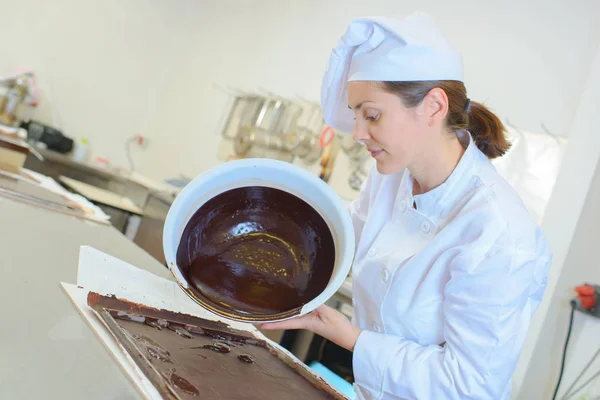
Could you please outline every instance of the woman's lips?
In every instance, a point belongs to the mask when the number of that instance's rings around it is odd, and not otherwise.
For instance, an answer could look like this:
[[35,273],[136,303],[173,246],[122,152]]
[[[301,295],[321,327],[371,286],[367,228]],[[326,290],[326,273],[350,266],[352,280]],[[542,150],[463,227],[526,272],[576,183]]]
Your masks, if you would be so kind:
[[369,152],[373,158],[377,158],[382,152],[383,154],[383,150],[368,149]]

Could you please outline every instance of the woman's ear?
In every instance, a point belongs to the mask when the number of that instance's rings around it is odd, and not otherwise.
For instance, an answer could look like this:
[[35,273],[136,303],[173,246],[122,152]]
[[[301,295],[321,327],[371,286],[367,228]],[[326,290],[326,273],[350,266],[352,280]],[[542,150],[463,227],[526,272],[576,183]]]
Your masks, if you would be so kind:
[[447,94],[440,88],[432,88],[427,94],[423,100],[424,111],[426,116],[428,119],[428,125],[433,126],[444,122],[448,113],[449,107],[449,102]]

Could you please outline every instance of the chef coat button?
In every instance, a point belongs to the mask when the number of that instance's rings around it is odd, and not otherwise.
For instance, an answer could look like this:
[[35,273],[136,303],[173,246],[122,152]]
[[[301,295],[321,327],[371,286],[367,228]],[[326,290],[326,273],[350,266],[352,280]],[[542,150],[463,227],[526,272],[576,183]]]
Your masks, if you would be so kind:
[[379,333],[381,330],[379,326],[378,327],[377,323],[374,323],[373,326],[373,331],[377,333]]
[[403,200],[400,204],[400,210],[403,214],[404,213],[407,211],[408,206],[408,202],[405,200]]
[[375,256],[377,252],[376,247],[375,249],[374,247],[370,249],[369,252],[369,256],[373,257],[374,256]]
[[381,274],[382,275],[382,279],[384,282],[388,282],[390,276],[389,271],[385,268],[383,268]]
[[421,225],[421,231],[425,234],[429,234],[431,229],[430,226],[430,224],[428,222],[424,221]]

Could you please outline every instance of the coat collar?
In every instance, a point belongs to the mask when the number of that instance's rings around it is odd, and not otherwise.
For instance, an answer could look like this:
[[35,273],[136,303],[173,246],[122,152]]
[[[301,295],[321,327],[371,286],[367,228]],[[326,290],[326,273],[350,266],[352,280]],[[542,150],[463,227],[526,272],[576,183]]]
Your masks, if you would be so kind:
[[469,132],[465,130],[457,131],[458,139],[466,149],[458,164],[446,181],[439,186],[425,193],[414,196],[412,194],[414,179],[408,170],[405,170],[400,187],[401,197],[410,199],[409,204],[416,203],[418,212],[430,217],[441,217],[446,209],[452,206],[454,202],[453,195],[463,191],[459,190],[469,185],[474,172],[476,161],[480,152],[476,146]]

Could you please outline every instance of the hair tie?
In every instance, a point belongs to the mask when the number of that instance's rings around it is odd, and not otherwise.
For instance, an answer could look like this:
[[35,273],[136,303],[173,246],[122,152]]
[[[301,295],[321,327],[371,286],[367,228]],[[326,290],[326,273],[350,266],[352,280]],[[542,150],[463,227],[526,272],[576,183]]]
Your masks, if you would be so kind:
[[466,103],[464,109],[465,112],[468,112],[469,110],[470,104],[470,100],[471,99],[467,98]]

